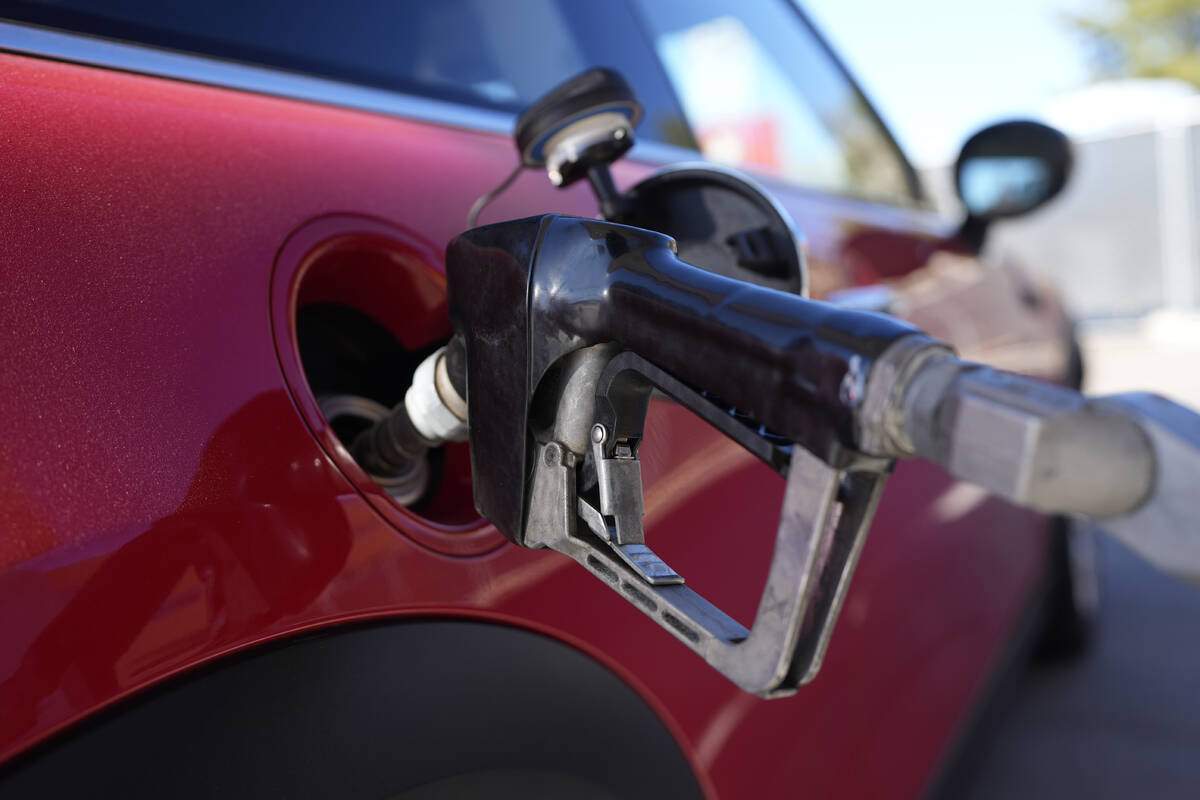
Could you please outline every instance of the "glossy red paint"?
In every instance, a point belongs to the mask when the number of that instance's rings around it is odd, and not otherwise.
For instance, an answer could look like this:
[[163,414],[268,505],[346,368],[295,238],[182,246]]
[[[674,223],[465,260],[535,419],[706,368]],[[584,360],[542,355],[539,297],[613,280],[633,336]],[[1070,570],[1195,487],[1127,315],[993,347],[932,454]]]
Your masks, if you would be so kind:
[[[506,138],[255,95],[7,55],[0,56],[0,108],[7,130],[0,232],[8,278],[0,295],[0,417],[7,421],[0,460],[0,759],[8,758],[106,706],[171,676],[267,640],[355,620],[416,615],[466,616],[523,626],[566,641],[603,662],[639,690],[677,737],[712,796],[747,797],[805,793],[849,797],[914,794],[923,786],[1039,580],[1043,552],[1033,517],[956,483],[925,464],[904,464],[889,486],[820,677],[792,699],[767,702],[742,694],[619,598],[560,556],[504,546],[491,528],[423,521],[368,489],[320,424],[289,346],[298,275],[322,247],[362,245],[395,254],[409,283],[379,290],[406,312],[394,332],[406,342],[425,344],[447,333],[437,275],[442,246],[461,229],[469,203],[509,169],[514,155]],[[769,556],[782,481],[675,406],[657,405],[645,447],[648,534],[661,554],[713,600],[748,621]],[[901,238],[892,255],[912,265],[943,226],[928,216],[782,189],[827,283],[836,285],[840,251],[854,230],[928,231]],[[531,172],[486,212],[494,220],[545,211],[594,212],[586,187],[558,193]],[[617,176],[625,183],[648,168],[630,163]]]

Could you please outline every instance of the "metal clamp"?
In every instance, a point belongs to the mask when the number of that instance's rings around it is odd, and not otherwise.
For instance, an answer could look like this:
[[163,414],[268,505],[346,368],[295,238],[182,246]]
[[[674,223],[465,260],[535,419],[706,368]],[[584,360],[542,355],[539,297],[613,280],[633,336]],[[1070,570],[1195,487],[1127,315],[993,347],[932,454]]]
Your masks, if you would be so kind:
[[646,583],[657,586],[683,583],[684,579],[646,546],[642,521],[644,511],[640,463],[629,442],[611,448],[611,458],[604,445],[611,443],[607,430],[601,423],[592,428],[591,438],[598,481],[599,507],[594,506],[582,498],[578,499],[578,514],[591,531],[604,542]]

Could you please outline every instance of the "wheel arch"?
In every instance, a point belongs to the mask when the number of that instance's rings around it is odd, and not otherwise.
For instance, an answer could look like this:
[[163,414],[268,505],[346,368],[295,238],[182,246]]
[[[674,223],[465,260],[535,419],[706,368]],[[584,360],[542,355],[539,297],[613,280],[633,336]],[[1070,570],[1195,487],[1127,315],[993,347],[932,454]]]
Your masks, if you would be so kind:
[[429,788],[453,788],[458,796],[536,796],[545,794],[605,797],[703,797],[701,784],[668,728],[643,698],[611,670],[575,648],[540,633],[491,622],[429,618],[379,622],[325,629],[255,648],[184,675],[122,703],[34,749],[0,773],[0,792],[6,797],[87,795],[135,797],[287,796],[294,797],[423,797]]

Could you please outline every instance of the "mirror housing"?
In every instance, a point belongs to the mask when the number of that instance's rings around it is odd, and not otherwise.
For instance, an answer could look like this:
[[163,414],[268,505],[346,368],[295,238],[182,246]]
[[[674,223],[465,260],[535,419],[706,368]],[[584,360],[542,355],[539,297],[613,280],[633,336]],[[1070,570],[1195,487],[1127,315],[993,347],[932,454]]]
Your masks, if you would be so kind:
[[976,251],[982,246],[988,225],[995,220],[1023,215],[1048,202],[1064,188],[1070,174],[1073,158],[1070,144],[1066,136],[1054,128],[1034,121],[1016,120],[991,125],[974,134],[962,147],[954,168],[955,183],[958,195],[968,213],[959,236]]

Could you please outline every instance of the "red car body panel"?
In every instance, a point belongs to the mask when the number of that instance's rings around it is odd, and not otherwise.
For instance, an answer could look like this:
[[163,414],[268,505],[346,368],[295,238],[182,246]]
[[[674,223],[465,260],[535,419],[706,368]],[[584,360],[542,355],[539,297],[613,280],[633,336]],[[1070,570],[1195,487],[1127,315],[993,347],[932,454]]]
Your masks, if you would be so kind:
[[[624,601],[558,554],[519,550],[473,516],[466,485],[451,481],[425,519],[392,505],[345,456],[307,393],[295,348],[294,309],[312,291],[322,299],[355,292],[407,347],[425,346],[449,334],[440,257],[474,199],[510,168],[514,155],[508,138],[380,115],[6,54],[0,57],[0,105],[5,123],[0,229],[6,278],[0,297],[0,415],[8,424],[0,449],[0,759],[9,759],[105,707],[166,679],[266,641],[358,620],[418,616],[469,617],[525,627],[568,643],[602,662],[638,690],[671,730],[713,796],[776,796],[800,788],[814,796],[914,795],[926,784],[1041,579],[1044,550],[1038,519],[957,482],[925,463],[902,464],[890,482],[819,678],[791,699],[764,701],[740,692]],[[655,406],[645,446],[647,529],[657,551],[702,592],[745,622],[752,618],[773,540],[782,481],[675,405]],[[920,265],[945,233],[921,214],[777,187],[808,240],[815,273],[830,287],[857,280],[863,266],[847,267],[842,254],[858,231],[889,231],[893,243],[874,272],[894,276]],[[484,213],[488,221],[553,210],[594,215],[594,201],[582,186],[562,193],[531,172]],[[364,284],[297,282],[324,249],[361,266]],[[651,168],[630,162],[616,176],[624,185]]]

